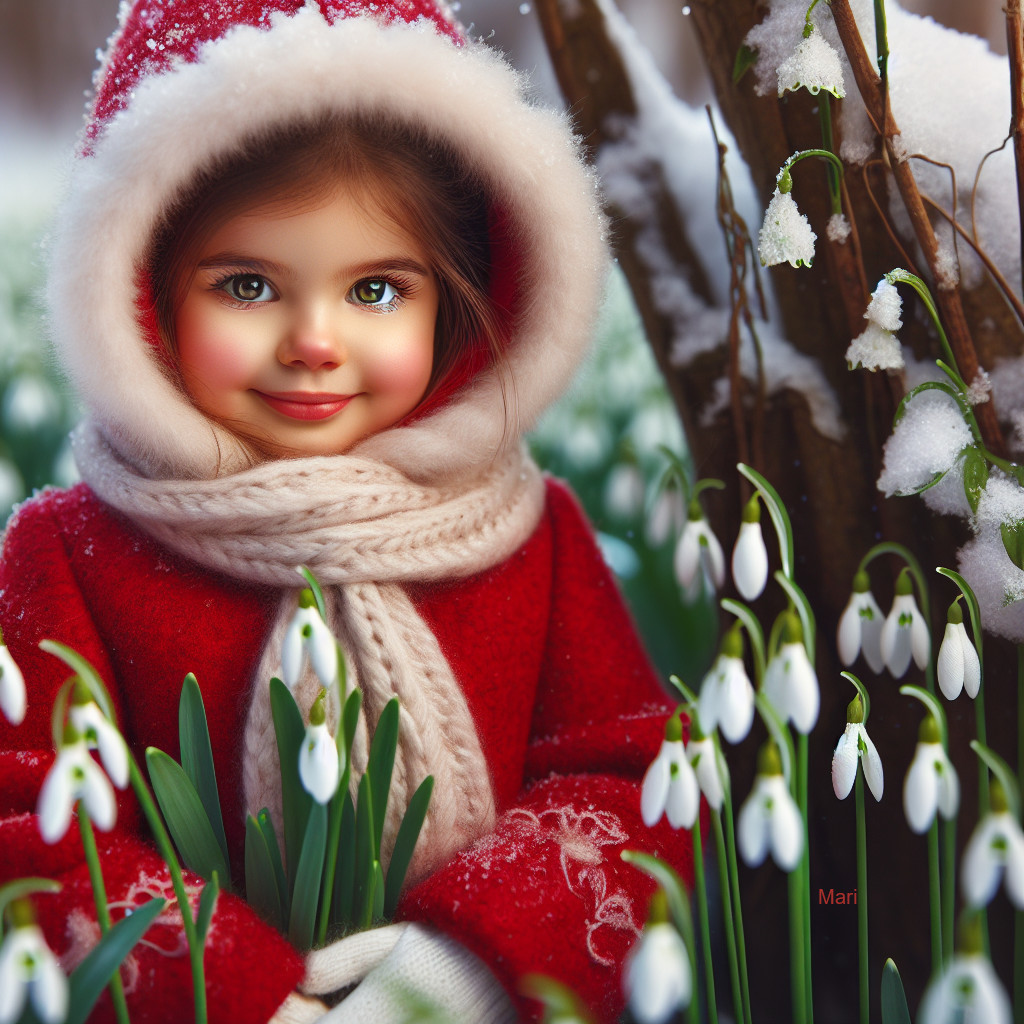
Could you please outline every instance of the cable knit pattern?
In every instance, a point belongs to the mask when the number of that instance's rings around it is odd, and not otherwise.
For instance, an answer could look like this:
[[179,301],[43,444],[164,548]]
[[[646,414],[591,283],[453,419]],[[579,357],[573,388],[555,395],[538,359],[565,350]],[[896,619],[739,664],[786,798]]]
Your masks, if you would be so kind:
[[[460,486],[431,487],[413,483],[390,467],[345,455],[269,462],[237,474],[211,480],[149,481],[120,458],[95,425],[86,422],[74,435],[74,452],[83,477],[99,496],[165,545],[204,566],[243,580],[286,588],[254,676],[244,744],[245,807],[253,814],[266,805],[280,825],[280,783],[268,688],[271,676],[280,675],[281,643],[298,598],[298,564],[310,567],[325,588],[329,625],[347,651],[351,677],[362,690],[364,711],[353,751],[353,791],[366,765],[370,735],[384,706],[395,695],[401,700],[402,720],[382,852],[386,862],[410,795],[426,774],[436,777],[431,808],[407,876],[410,884],[428,875],[468,843],[494,829],[495,804],[484,756],[466,701],[436,640],[405,592],[403,583],[469,576],[505,561],[531,536],[543,512],[544,486],[540,472],[523,450],[515,447],[485,468],[478,479]],[[306,716],[320,685],[308,667],[295,688],[296,701]]]

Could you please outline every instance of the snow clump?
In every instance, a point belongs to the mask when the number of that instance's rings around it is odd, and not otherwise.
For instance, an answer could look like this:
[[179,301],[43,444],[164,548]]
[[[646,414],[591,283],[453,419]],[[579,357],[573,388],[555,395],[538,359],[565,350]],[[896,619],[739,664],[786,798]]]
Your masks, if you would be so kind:
[[823,89],[841,100],[845,95],[842,64],[838,52],[825,38],[820,31],[813,31],[803,39],[792,53],[778,68],[778,93],[781,97],[786,92],[804,88],[816,96]]

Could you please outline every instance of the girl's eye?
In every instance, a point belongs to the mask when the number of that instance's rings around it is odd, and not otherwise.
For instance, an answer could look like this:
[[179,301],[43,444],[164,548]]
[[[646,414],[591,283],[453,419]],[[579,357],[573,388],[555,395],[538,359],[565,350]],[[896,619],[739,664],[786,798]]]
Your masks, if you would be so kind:
[[256,303],[272,301],[278,297],[276,293],[264,277],[254,274],[235,274],[217,286],[234,300],[244,303]]
[[371,278],[358,281],[351,289],[349,293],[349,301],[355,304],[371,308],[377,311],[393,311],[401,302],[401,296],[395,286],[387,280]]

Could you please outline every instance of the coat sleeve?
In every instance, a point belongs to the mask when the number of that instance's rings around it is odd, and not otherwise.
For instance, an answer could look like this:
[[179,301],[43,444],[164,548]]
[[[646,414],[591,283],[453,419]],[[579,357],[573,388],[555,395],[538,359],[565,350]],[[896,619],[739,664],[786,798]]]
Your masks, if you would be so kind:
[[[26,680],[29,708],[24,722],[15,729],[0,717],[0,884],[27,875],[51,878],[62,884],[61,892],[34,898],[42,927],[65,970],[73,970],[99,938],[89,879],[74,818],[67,835],[52,846],[42,842],[35,812],[40,785],[53,760],[50,718],[53,699],[70,672],[62,662],[38,649],[39,641],[50,636],[72,646],[96,667],[117,704],[119,694],[108,655],[110,638],[100,637],[76,578],[62,519],[55,510],[61,493],[47,492],[21,508],[8,526],[0,569],[0,623],[7,643]],[[192,985],[181,920],[166,867],[143,831],[140,812],[131,797],[122,794],[114,830],[97,834],[109,904],[115,921],[154,896],[166,897],[168,906],[126,960],[122,972],[131,1017],[134,1022],[192,1019]],[[275,930],[261,922],[239,897],[224,893],[218,901],[204,955],[210,1023],[263,1024],[303,976],[303,960]],[[203,880],[186,872],[186,885],[194,912]],[[91,1021],[114,1020],[108,996],[103,994]]]
[[647,830],[640,820],[640,779],[659,746],[669,705],[638,639],[628,613],[573,495],[560,484],[549,485],[548,509],[554,536],[551,611],[527,759],[525,786],[516,805],[500,818],[497,829],[408,893],[401,909],[405,916],[433,924],[459,940],[488,964],[519,1004],[524,1019],[536,1019],[538,1009],[518,992],[524,974],[548,974],[577,991],[601,1022],[617,1021],[623,1005],[620,976],[623,961],[643,925],[653,883],[619,858],[624,849],[642,849],[670,862],[689,882],[692,876],[691,838],[662,825]]

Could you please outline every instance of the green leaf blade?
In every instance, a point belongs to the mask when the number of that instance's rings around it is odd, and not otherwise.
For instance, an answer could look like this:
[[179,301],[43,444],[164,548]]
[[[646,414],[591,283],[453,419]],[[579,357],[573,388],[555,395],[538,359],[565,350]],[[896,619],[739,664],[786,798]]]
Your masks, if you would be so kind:
[[384,894],[382,914],[387,919],[391,919],[394,915],[401,893],[402,886],[428,809],[435,778],[431,775],[426,777],[420,784],[410,800],[405,814],[400,825],[388,870]]
[[355,810],[351,795],[346,791],[344,795],[336,871],[332,901],[332,924],[339,924],[347,928],[352,919],[356,853]]
[[257,819],[250,815],[246,819],[245,842],[245,869],[246,897],[259,916],[280,930],[284,930],[286,923],[281,901],[281,894],[265,835]]
[[288,933],[289,940],[300,950],[306,950],[312,947],[316,921],[327,834],[327,806],[316,803],[309,815],[296,871]]
[[911,1024],[911,1019],[901,977],[895,964],[891,958],[886,961],[883,969],[881,983],[881,1012],[882,1024]]
[[392,698],[384,708],[379,718],[370,747],[366,774],[369,778],[373,817],[374,857],[380,859],[381,842],[397,747],[399,724],[399,703],[397,698]]
[[294,892],[297,867],[310,813],[314,802],[301,783],[298,772],[299,753],[305,734],[305,728],[300,711],[289,688],[280,679],[272,678],[270,684],[271,707],[278,747],[282,787],[282,803],[284,814],[283,830],[290,892]]

